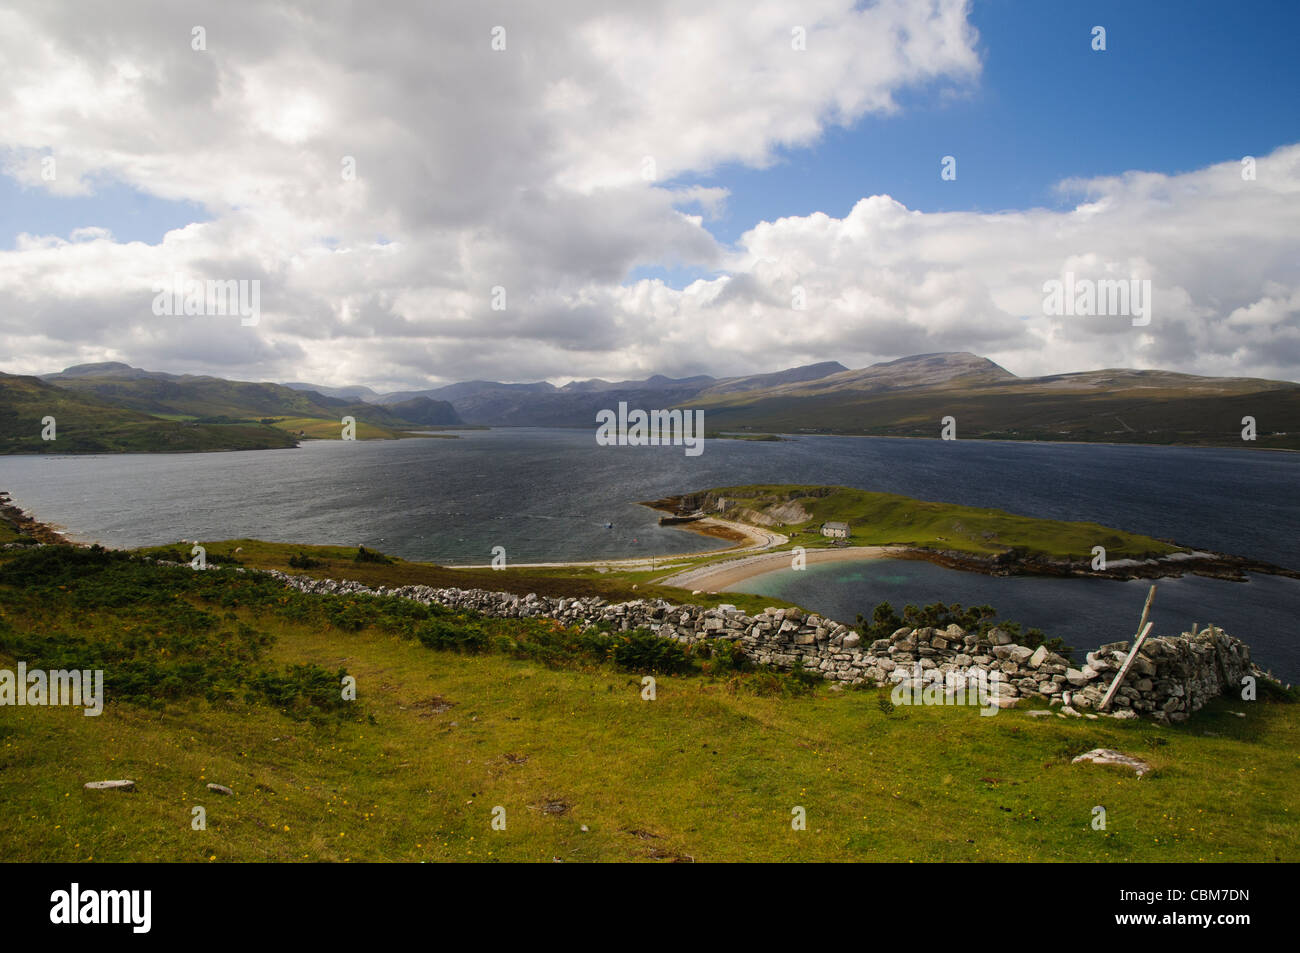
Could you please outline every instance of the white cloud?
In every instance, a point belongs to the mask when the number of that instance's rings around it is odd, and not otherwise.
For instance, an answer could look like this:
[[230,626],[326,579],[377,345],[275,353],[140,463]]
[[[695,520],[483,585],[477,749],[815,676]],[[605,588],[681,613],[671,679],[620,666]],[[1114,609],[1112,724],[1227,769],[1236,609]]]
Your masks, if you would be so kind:
[[[911,83],[971,84],[980,72],[964,2],[886,0],[861,10],[850,0],[709,3],[657,0],[619,11],[591,0],[506,7],[256,3],[84,5],[32,1],[0,11],[0,153],[4,170],[28,187],[72,195],[114,178],[146,193],[203,204],[213,220],[170,232],[157,244],[117,242],[107,230],[25,236],[0,257],[0,353],[9,372],[37,372],[80,361],[116,359],[165,370],[198,370],[252,378],[412,386],[432,379],[626,377],[647,373],[741,373],[830,358],[856,365],[922,351],[973,349],[1026,374],[1119,364],[1296,376],[1300,149],[1259,158],[1257,181],[1242,182],[1236,161],[1179,176],[1144,174],[1061,184],[1082,198],[1075,211],[920,214],[882,195],[863,198],[843,220],[820,214],[756,224],[732,250],[717,245],[703,225],[727,200],[723,189],[675,189],[671,177],[735,161],[763,167],[780,147],[814,144],[828,126],[896,109],[895,93]],[[1151,278],[1157,311],[1148,329],[1043,316],[1041,283],[1067,270]],[[195,277],[261,279],[263,318],[255,328],[227,318],[155,318],[150,309],[152,283],[178,272]],[[630,270],[648,264],[723,272],[679,290],[651,280],[622,284]],[[507,288],[507,310],[491,310],[492,287]],[[790,310],[795,285],[807,291],[808,311]],[[490,49],[493,26],[506,26],[506,50]],[[205,26],[207,50],[191,49],[192,26]],[[793,27],[806,29],[807,50],[790,49]],[[43,156],[57,158],[57,179],[41,177]]]

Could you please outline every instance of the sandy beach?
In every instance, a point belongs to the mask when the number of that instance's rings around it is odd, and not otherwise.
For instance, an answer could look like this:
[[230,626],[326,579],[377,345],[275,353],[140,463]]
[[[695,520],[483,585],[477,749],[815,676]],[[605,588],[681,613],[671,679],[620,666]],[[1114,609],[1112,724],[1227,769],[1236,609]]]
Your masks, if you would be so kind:
[[[767,528],[715,517],[709,517],[692,524],[684,524],[680,528],[732,541],[733,545],[716,550],[648,558],[643,557],[587,561],[516,563],[511,568],[602,568],[610,570],[637,570],[667,565],[676,560],[731,553],[733,558],[719,560],[655,579],[658,584],[708,592],[718,592],[738,586],[747,580],[767,573],[792,570],[794,555],[792,550],[771,551],[789,542],[789,537]],[[805,550],[806,564],[855,561],[899,556],[908,550],[904,546],[852,546],[841,548],[814,548]],[[489,568],[484,565],[454,568]]]
[[[788,551],[761,553],[713,563],[658,580],[662,584],[713,592],[732,588],[753,577],[776,571],[792,571],[794,552]],[[806,564],[853,561],[884,558],[899,555],[906,551],[904,547],[890,546],[860,546],[854,547],[806,550]]]

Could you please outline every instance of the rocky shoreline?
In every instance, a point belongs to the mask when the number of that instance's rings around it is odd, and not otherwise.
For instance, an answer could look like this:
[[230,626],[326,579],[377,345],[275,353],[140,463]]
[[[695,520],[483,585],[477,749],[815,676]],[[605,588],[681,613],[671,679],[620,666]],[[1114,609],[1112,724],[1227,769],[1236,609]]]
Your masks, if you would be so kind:
[[7,524],[20,536],[41,544],[71,544],[71,541],[47,524],[42,522],[27,514],[13,502],[8,492],[0,490],[0,520]]
[[898,558],[923,560],[948,568],[997,576],[1032,575],[1080,578],[1084,577],[1126,580],[1178,577],[1190,574],[1231,581],[1243,582],[1248,580],[1248,573],[1272,574],[1300,579],[1300,572],[1261,561],[1203,550],[1144,560],[1115,560],[1105,569],[1092,569],[1090,563],[1055,561],[1013,550],[994,556],[985,556],[957,551],[938,550],[916,547],[900,547]]

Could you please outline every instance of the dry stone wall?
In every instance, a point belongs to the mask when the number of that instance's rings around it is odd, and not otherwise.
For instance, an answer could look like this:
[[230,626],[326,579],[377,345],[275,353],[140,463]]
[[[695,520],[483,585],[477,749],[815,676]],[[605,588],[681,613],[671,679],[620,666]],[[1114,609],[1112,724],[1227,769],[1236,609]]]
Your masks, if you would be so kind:
[[[268,571],[291,587],[313,593],[364,593],[405,598],[505,618],[549,618],[574,626],[610,625],[617,630],[648,629],[663,637],[689,644],[716,638],[735,641],[752,662],[788,671],[798,664],[828,679],[855,685],[921,685],[927,679],[988,679],[996,672],[1002,708],[1024,697],[1059,701],[1065,714],[1091,715],[1128,655],[1129,642],[1111,642],[1088,654],[1080,667],[1041,646],[1035,649],[1016,644],[1008,633],[996,628],[982,635],[951,625],[946,628],[899,628],[889,638],[866,642],[852,626],[796,610],[771,608],[753,617],[735,608],[675,605],[656,599],[612,604],[601,598],[557,598],[468,589],[415,586],[371,589],[355,582],[319,579]],[[1146,714],[1161,722],[1182,721],[1215,696],[1239,692],[1245,676],[1266,677],[1251,661],[1248,645],[1212,626],[1202,631],[1147,639],[1106,712],[1120,718]]]

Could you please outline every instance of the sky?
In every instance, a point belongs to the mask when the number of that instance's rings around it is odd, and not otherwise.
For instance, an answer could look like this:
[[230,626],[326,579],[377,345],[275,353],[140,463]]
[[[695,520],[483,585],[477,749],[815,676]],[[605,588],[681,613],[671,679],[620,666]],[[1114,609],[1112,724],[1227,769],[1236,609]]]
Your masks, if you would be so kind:
[[[1120,366],[1300,380],[1300,74],[1300,5],[1289,2],[1053,3],[971,0],[639,2],[453,3],[426,9],[344,2],[127,2],[110,5],[17,1],[0,8],[0,371],[43,374],[76,363],[114,360],[168,372],[405,390],[476,378],[513,381],[747,374],[833,359],[853,368],[917,353],[971,350],[1025,376]],[[1113,314],[1059,314],[1045,304],[1046,282],[1149,281],[1149,321]],[[202,281],[258,283],[256,320],[208,304],[201,314],[158,314],[160,289]]]

